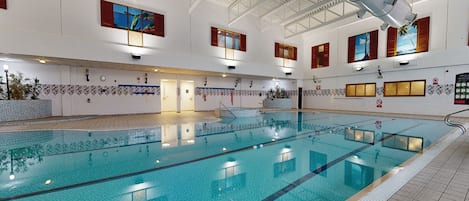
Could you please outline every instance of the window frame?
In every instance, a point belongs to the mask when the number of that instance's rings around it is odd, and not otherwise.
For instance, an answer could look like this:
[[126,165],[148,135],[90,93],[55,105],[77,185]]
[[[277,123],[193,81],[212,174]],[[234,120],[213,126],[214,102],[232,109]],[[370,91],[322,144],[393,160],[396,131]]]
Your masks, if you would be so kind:
[[[212,46],[220,47],[228,49],[236,50],[241,51],[246,51],[245,44],[246,37],[244,34],[228,30],[215,27],[212,27],[212,29],[216,29],[216,45],[212,43]],[[228,38],[230,38],[231,43],[232,44],[228,45],[227,40],[228,42]],[[212,38],[214,37],[212,34]],[[243,46],[244,44],[244,48],[243,50]]]
[[[426,80],[422,79],[423,80],[410,80],[398,81],[384,82],[383,87],[383,96],[386,97],[425,97],[426,95]],[[423,93],[412,93],[412,85],[419,82],[423,82]],[[399,83],[400,84],[402,84],[400,86],[404,86],[404,84],[408,84],[408,88],[407,93],[402,93],[405,92],[403,88],[399,88]],[[393,87],[390,85],[395,85],[393,90],[394,94],[388,94],[387,92],[389,88],[389,87]]]
[[[274,47],[275,51],[275,55],[273,55],[277,58],[280,58],[293,60],[297,60],[297,47],[290,45],[276,42]],[[286,54],[284,53],[287,52]]]
[[[346,94],[345,92],[346,97],[376,97],[376,83],[355,83],[353,84],[346,84],[346,89],[345,87]],[[374,93],[372,94],[367,94],[367,86],[369,85],[373,85],[374,89]],[[363,85],[363,95],[357,95],[357,87],[362,87]],[[352,95],[350,95],[348,91],[349,87],[355,87],[354,92],[356,92]]]

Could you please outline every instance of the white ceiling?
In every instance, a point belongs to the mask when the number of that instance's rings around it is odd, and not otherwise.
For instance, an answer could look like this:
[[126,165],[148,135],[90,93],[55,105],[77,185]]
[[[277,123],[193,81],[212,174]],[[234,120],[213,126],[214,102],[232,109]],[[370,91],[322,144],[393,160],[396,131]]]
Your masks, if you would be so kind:
[[[233,24],[247,15],[258,17],[264,26],[274,24],[282,26],[284,31],[285,37],[289,38],[329,24],[354,15],[359,10],[357,6],[348,0],[205,0],[226,7],[229,13],[229,25]],[[191,0],[192,8],[204,0]]]

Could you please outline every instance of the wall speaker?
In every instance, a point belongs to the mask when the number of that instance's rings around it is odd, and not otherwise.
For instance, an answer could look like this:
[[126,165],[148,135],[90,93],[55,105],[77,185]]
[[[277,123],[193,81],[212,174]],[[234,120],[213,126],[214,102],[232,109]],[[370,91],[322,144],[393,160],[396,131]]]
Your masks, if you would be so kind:
[[141,59],[141,57],[142,56],[133,54],[131,55],[132,59],[136,59],[137,60]]

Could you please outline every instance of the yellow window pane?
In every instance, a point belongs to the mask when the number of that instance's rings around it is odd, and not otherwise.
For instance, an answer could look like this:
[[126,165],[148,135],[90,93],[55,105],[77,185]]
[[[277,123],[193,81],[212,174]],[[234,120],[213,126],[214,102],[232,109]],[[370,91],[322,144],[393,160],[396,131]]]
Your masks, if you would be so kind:
[[364,132],[360,130],[355,130],[355,141],[361,141],[359,142],[363,141],[364,137]]
[[128,45],[130,46],[134,46],[143,47],[143,34],[142,32],[128,31]]
[[234,60],[234,51],[233,49],[225,48],[225,58],[227,59]]
[[397,85],[397,95],[400,96],[409,96],[410,94],[410,82],[398,82]]
[[363,141],[367,143],[374,143],[374,132],[369,131],[365,131],[364,134],[364,139]]
[[135,201],[143,201],[147,200],[146,195],[146,191],[145,189],[143,190],[139,190],[132,193],[132,200]]
[[365,84],[359,84],[357,85],[356,86],[356,96],[365,96]]
[[345,135],[346,139],[350,139],[354,140],[355,136],[354,138],[354,130],[350,128],[346,128],[348,129],[345,129]]
[[384,83],[384,96],[396,96],[397,94],[397,84],[395,83]]
[[411,88],[410,95],[417,96],[421,96],[425,95],[425,81],[415,81],[411,82]]
[[355,89],[356,89],[356,85],[347,85],[346,88],[346,95],[347,97],[351,97],[356,96]]
[[409,139],[408,150],[413,151],[422,151],[423,147],[423,140],[424,139],[420,138],[409,137]]
[[365,92],[365,96],[376,96],[376,84],[366,84],[365,89],[366,87]]

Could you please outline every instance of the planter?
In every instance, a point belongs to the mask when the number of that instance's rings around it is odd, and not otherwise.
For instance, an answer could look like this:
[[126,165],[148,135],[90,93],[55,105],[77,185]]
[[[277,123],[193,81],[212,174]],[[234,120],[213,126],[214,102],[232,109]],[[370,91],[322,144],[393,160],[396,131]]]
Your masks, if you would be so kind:
[[0,121],[10,121],[19,120],[32,119],[48,117],[52,116],[52,105],[51,100],[0,100]]

